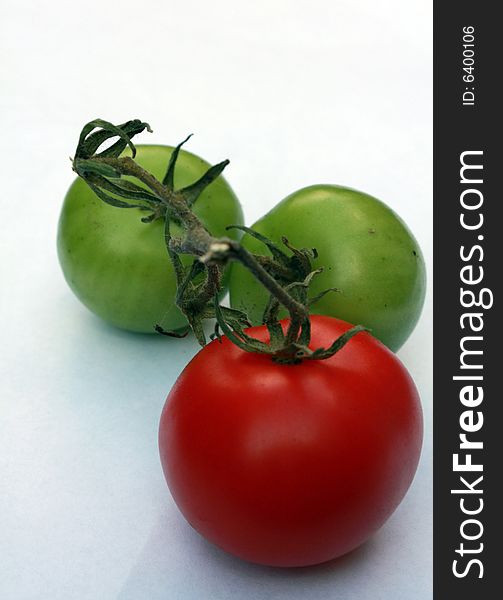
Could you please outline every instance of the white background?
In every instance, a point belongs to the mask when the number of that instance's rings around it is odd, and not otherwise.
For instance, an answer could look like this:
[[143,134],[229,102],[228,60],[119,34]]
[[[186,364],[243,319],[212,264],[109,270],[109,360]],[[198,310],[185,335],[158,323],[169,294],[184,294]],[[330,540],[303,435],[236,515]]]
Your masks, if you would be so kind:
[[112,0],[77,2],[3,0],[0,18],[1,219],[0,478],[0,596],[3,600],[48,599],[107,600],[246,599],[429,600],[431,593],[431,346],[432,324],[430,294],[417,329],[399,354],[417,382],[425,409],[425,445],[416,480],[398,511],[371,541],[344,559],[313,568],[287,570],[264,568],[244,563],[210,546],[187,525],[174,506],[161,474],[156,441],[158,419],[164,400],[176,376],[196,350],[194,341],[128,334],[101,323],[75,300],[60,274],[55,250],[56,224],[63,197],[73,178],[69,163],[82,125],[96,116],[118,123],[133,117],[149,121],[155,133],[142,135],[141,141],[175,144],[194,131],[188,148],[211,162],[232,158],[225,175],[242,201],[248,225],[294,189],[313,183],[333,182],[361,189],[384,200],[407,221],[423,249],[431,278],[431,77],[431,2],[422,0],[232,1]]

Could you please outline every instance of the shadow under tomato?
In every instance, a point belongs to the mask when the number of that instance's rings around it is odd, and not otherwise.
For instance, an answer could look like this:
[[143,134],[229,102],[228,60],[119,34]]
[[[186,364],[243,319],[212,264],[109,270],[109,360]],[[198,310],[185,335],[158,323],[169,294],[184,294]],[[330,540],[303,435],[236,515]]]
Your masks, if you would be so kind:
[[361,581],[368,578],[375,569],[369,568],[379,556],[379,533],[366,543],[344,556],[315,566],[287,568],[262,566],[244,561],[225,552],[207,541],[189,526],[172,503],[151,530],[151,534],[118,596],[118,600],[136,600],[142,598],[153,600],[197,599],[214,600],[249,599],[300,600],[306,598],[349,598],[350,596],[339,596],[338,592],[345,594],[355,578]]
[[378,545],[377,536],[372,537],[366,542],[348,553],[337,558],[314,565],[291,567],[279,567],[263,565],[246,561],[232,555],[211,543],[194,531],[198,539],[200,544],[204,547],[209,559],[229,564],[232,568],[254,569],[261,573],[266,577],[309,577],[313,575],[319,576],[324,573],[328,573],[332,574],[338,570],[342,570],[351,569],[353,565],[369,558],[372,553],[375,552]]

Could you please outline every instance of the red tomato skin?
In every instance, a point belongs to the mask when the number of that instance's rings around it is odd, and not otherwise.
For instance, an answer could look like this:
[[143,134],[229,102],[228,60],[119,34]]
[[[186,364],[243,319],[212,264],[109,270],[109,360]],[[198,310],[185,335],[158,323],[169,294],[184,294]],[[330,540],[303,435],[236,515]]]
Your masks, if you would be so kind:
[[[266,356],[241,351],[226,339],[213,342],[201,350],[185,368],[168,396],[160,421],[159,442],[162,467],[174,500],[189,523],[207,539],[235,556],[260,564],[289,567],[312,565],[330,560],[349,552],[367,540],[391,515],[409,488],[416,470],[422,442],[422,414],[418,395],[411,377],[396,356],[368,333],[360,333],[332,358],[324,361],[305,361],[297,365],[279,365]],[[327,346],[352,325],[326,316],[312,316],[312,348]],[[265,341],[268,337],[265,327],[253,327],[248,333]]]

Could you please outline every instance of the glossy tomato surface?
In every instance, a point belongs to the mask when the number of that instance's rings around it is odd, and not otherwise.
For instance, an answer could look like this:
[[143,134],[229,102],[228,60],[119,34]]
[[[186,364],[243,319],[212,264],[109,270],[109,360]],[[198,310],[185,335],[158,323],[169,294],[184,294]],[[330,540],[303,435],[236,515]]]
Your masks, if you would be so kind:
[[[316,248],[320,256],[312,262],[315,268],[322,266],[325,271],[314,279],[310,287],[312,297],[329,288],[337,288],[339,292],[328,294],[312,306],[312,311],[343,319],[354,324],[361,324],[371,329],[374,335],[395,352],[404,343],[414,328],[421,312],[424,301],[426,283],[425,266],[421,251],[414,237],[403,221],[386,205],[370,195],[351,189],[333,185],[314,185],[300,190],[287,197],[251,227],[281,245],[281,237],[286,236],[295,247]],[[232,271],[229,287],[232,306],[246,311],[254,324],[259,324],[267,299],[267,292],[242,265],[236,264]],[[246,234],[243,239],[244,246],[255,253],[266,254],[265,245]]]
[[[347,553],[368,539],[395,510],[409,487],[417,467],[422,440],[422,415],[418,395],[412,379],[396,356],[368,333],[359,333],[338,353],[326,361],[306,361],[297,365],[280,365],[263,355],[245,353],[225,339],[221,345],[216,340],[201,350],[183,371],[169,395],[161,417],[159,433],[160,454],[165,476],[174,500],[189,523],[207,539],[232,554],[252,562],[278,566],[302,566],[324,562]],[[324,316],[312,316],[312,348],[326,347],[351,326],[345,322]],[[268,336],[264,327],[255,327],[248,332],[265,341]]]
[[[140,221],[146,213],[135,208],[116,208],[101,201],[80,177],[73,182],[65,198],[59,222],[57,247],[60,263],[66,280],[78,298],[94,313],[111,324],[133,331],[151,333],[157,323],[166,329],[179,329],[187,323],[175,304],[176,281],[164,241],[164,224],[162,219],[146,224]],[[192,208],[214,236],[233,235],[225,229],[227,225],[243,222],[242,212],[237,198],[227,182],[222,176],[205,189]],[[173,149],[168,146],[138,145],[135,161],[162,181]],[[194,182],[203,175],[210,165],[194,154],[181,150],[176,164],[174,180],[175,188],[181,188]],[[172,236],[178,236],[182,230],[175,224],[171,225]]]

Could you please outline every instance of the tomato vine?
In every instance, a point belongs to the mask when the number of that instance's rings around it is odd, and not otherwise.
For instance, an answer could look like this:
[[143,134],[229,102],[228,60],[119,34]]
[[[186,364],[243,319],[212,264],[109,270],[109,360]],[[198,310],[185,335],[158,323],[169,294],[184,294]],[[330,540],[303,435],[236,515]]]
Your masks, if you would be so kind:
[[[214,337],[220,338],[220,330],[235,344],[244,350],[270,355],[277,362],[298,362],[304,359],[326,359],[333,355],[352,337],[366,328],[357,326],[344,333],[328,347],[313,350],[309,348],[310,334],[309,306],[330,290],[325,291],[313,298],[308,297],[309,282],[321,271],[312,269],[311,259],[317,256],[315,249],[296,249],[284,237],[282,241],[288,253],[268,239],[247,228],[238,226],[264,243],[271,252],[271,257],[252,254],[238,242],[228,237],[216,238],[207,229],[191,208],[203,190],[215,180],[229,163],[227,159],[211,167],[196,181],[180,190],[174,188],[174,173],[179,152],[190,136],[178,145],[173,152],[163,179],[159,180],[135,162],[136,148],[131,138],[146,130],[152,132],[148,123],[135,119],[117,126],[99,118],[86,124],[81,133],[73,162],[73,170],[85,181],[101,200],[118,208],[137,208],[148,213],[142,220],[146,225],[158,219],[164,219],[164,233],[167,251],[175,272],[177,283],[176,304],[185,316],[199,343],[203,346],[207,343],[202,321],[211,318],[216,319]],[[269,344],[248,336],[245,330],[249,323],[245,312],[220,305],[218,293],[221,289],[223,271],[230,261],[240,261],[269,292],[270,298],[264,312],[263,320],[270,334]],[[290,318],[286,334],[278,322],[279,305],[287,309]],[[170,229],[171,222],[179,223],[184,231],[183,237],[172,237]],[[180,261],[182,253],[195,256],[193,263],[187,267]],[[157,325],[156,330],[167,335],[180,336],[179,332],[165,331]],[[132,157],[122,155],[126,148],[131,149]],[[116,141],[104,149],[99,148],[117,137]]]

